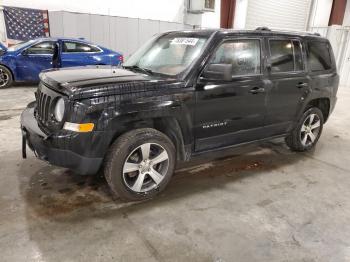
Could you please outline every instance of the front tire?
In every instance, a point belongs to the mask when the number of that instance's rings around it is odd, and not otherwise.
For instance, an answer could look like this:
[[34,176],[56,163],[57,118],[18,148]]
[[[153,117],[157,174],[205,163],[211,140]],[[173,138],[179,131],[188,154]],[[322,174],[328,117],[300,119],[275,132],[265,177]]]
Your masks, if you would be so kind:
[[126,201],[130,201],[146,200],[152,198],[164,189],[170,180],[174,171],[175,163],[175,149],[174,145],[170,139],[162,133],[154,129],[148,128],[143,128],[131,131],[119,137],[112,145],[106,158],[105,170],[105,177],[114,196]]
[[323,114],[320,109],[316,107],[312,107],[305,111],[304,113],[289,136],[287,136],[285,140],[287,145],[294,151],[298,151],[300,152],[307,151],[313,148],[316,144],[321,134],[323,129],[324,119]]
[[4,66],[0,65],[0,89],[8,88],[8,87],[12,86],[13,82],[13,79],[12,74],[9,69]]

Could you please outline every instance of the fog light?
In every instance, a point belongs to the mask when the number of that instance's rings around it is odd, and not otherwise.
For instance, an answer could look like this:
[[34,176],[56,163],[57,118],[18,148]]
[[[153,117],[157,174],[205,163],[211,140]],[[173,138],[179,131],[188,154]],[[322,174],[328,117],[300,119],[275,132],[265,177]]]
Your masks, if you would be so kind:
[[63,129],[72,131],[77,132],[91,132],[93,130],[94,126],[94,124],[92,123],[85,123],[79,124],[75,123],[65,122]]

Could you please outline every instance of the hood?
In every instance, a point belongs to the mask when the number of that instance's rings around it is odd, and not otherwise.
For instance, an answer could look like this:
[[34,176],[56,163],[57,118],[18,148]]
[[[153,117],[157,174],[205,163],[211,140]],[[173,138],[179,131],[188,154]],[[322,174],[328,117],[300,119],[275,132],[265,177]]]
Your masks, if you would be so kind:
[[50,88],[66,95],[71,99],[81,99],[104,96],[111,95],[118,95],[136,93],[151,91],[157,91],[161,89],[168,88],[175,89],[184,87],[184,81],[174,78],[151,75],[140,73],[125,69],[108,66],[86,66],[84,67],[78,67],[59,69],[51,69],[40,74],[40,78],[43,83]]

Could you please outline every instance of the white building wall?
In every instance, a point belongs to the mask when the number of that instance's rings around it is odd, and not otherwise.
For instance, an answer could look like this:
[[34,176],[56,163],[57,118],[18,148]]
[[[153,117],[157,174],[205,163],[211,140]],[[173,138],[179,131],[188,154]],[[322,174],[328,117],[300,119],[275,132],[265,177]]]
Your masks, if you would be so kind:
[[305,31],[307,27],[310,10],[310,6],[313,0],[242,0],[236,0],[236,5],[234,21],[234,29],[254,29],[258,27],[265,26],[275,29],[281,29],[292,30]]
[[[123,52],[127,56],[130,54],[145,41],[150,37],[156,33],[172,30],[188,29],[193,27],[216,28],[220,27],[220,0],[216,0],[215,12],[205,12],[201,14],[193,14],[187,12],[188,0],[61,0],[57,1],[49,0],[0,0],[0,5],[48,10],[49,14],[50,32],[51,36],[83,37],[91,41]],[[3,16],[0,11],[0,41],[5,42],[6,40],[5,26],[3,22]]]
[[246,21],[248,6],[248,0],[236,0],[236,5],[234,19],[233,28],[236,29],[242,29],[246,28]]
[[95,14],[117,16],[136,18],[149,19],[182,23],[183,21],[185,6],[184,0],[30,0],[2,0],[2,5],[15,6],[28,8],[41,9],[52,11],[67,11],[74,12]]
[[343,26],[350,26],[350,1],[347,1],[346,9],[345,11],[343,23]]
[[51,11],[65,11],[82,13],[114,16],[134,18],[158,20],[163,21],[181,23],[191,24],[203,27],[218,28],[220,25],[220,0],[216,0],[215,12],[206,12],[203,14],[191,14],[187,13],[188,0],[61,0],[57,1],[51,0],[2,0],[1,5],[15,6],[27,8],[32,8],[43,9]]
[[245,27],[248,29],[253,29],[260,26],[266,26],[271,28],[282,29],[305,31],[307,26],[308,17],[310,4],[310,0],[265,0],[248,0],[246,23]]
[[313,0],[311,14],[310,13],[309,24],[309,28],[314,27],[327,27],[328,25],[331,11],[333,0]]
[[221,1],[217,0],[215,2],[215,12],[205,12],[205,13],[201,15],[201,27],[208,28],[219,28],[220,26],[220,19]]
[[112,16],[61,11],[49,11],[50,27],[50,34],[54,37],[71,37],[78,38],[82,37],[97,44],[122,52],[125,58],[127,58],[139,47],[154,35],[166,31],[175,30],[192,29],[191,25],[180,23],[155,20],[134,18]]

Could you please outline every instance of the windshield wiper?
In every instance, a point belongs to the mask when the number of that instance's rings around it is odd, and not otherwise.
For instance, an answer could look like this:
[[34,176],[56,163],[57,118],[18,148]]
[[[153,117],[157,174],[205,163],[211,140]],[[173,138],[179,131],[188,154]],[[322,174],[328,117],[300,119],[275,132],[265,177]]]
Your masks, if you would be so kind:
[[145,73],[147,73],[152,75],[155,73],[150,69],[146,68],[142,68],[136,65],[132,65],[134,66],[123,66],[123,68],[128,69],[137,69],[135,70],[141,71]]

